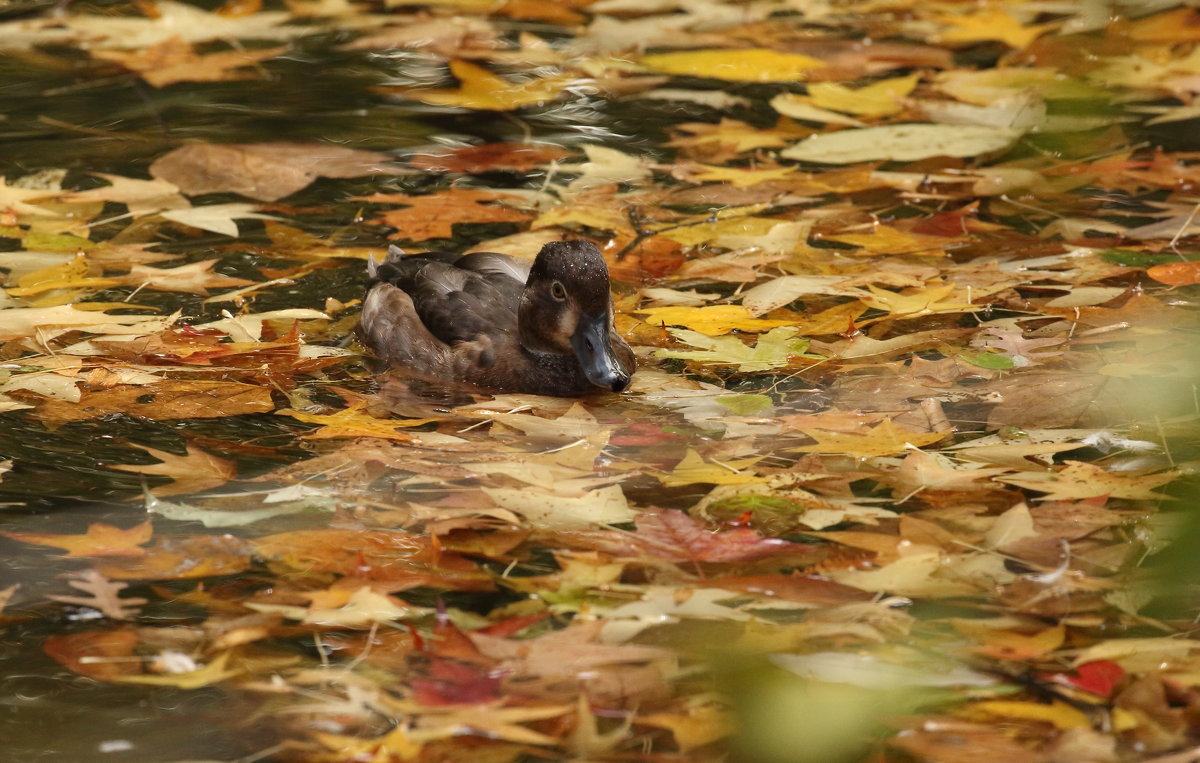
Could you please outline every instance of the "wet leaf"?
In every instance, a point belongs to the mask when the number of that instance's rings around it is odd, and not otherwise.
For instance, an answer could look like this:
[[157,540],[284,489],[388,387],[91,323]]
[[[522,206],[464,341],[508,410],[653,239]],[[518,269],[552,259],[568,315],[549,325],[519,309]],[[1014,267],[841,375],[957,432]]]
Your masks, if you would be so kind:
[[940,156],[957,157],[974,157],[1008,149],[1021,135],[1020,131],[1009,128],[965,125],[940,125],[911,123],[843,130],[838,132],[811,136],[779,153],[783,158],[826,164],[848,164],[856,162],[885,160],[896,161],[910,161]]

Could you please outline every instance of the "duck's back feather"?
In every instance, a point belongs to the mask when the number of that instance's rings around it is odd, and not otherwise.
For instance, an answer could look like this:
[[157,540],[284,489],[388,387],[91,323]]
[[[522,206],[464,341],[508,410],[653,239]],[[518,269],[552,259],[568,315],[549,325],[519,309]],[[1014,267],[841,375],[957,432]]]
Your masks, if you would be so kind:
[[516,336],[517,324],[517,307],[524,284],[519,276],[528,274],[528,268],[506,256],[489,253],[479,253],[462,256],[440,251],[410,255],[393,253],[375,269],[375,283],[392,285],[409,296],[416,314],[427,331],[446,344],[475,341],[485,336],[494,340],[498,334]]

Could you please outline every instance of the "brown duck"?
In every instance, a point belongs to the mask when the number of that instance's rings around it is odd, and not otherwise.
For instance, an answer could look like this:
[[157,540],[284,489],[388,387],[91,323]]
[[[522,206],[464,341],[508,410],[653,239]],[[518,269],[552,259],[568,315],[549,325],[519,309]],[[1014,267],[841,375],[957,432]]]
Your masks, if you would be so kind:
[[365,344],[387,365],[408,370],[427,379],[453,381],[490,389],[572,397],[601,390],[622,391],[628,384],[636,366],[632,349],[615,331],[607,265],[594,245],[583,240],[546,243],[532,263],[495,253],[456,254],[441,252],[406,254],[393,247],[383,263],[368,262],[369,283],[358,331]]

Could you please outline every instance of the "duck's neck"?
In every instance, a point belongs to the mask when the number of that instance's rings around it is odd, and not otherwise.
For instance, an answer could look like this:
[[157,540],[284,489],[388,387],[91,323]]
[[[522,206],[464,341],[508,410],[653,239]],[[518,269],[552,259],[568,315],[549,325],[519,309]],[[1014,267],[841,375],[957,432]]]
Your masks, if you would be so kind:
[[536,387],[539,394],[564,395],[580,394],[595,388],[583,373],[575,355],[541,351],[528,348],[522,344],[521,351],[525,358],[530,377],[528,381],[530,390]]

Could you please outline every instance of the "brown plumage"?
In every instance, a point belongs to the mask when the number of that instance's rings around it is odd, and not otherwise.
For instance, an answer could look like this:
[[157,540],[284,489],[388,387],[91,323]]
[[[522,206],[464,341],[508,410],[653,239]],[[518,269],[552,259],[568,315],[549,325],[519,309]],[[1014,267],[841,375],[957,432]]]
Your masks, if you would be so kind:
[[453,254],[442,252],[406,254],[394,248],[383,263],[368,263],[369,283],[358,331],[365,344],[387,365],[406,369],[426,379],[454,381],[490,389],[573,397],[600,390],[623,391],[636,367],[632,349],[615,331],[607,266],[595,245],[585,241],[561,241],[545,245],[532,264],[496,253]]

